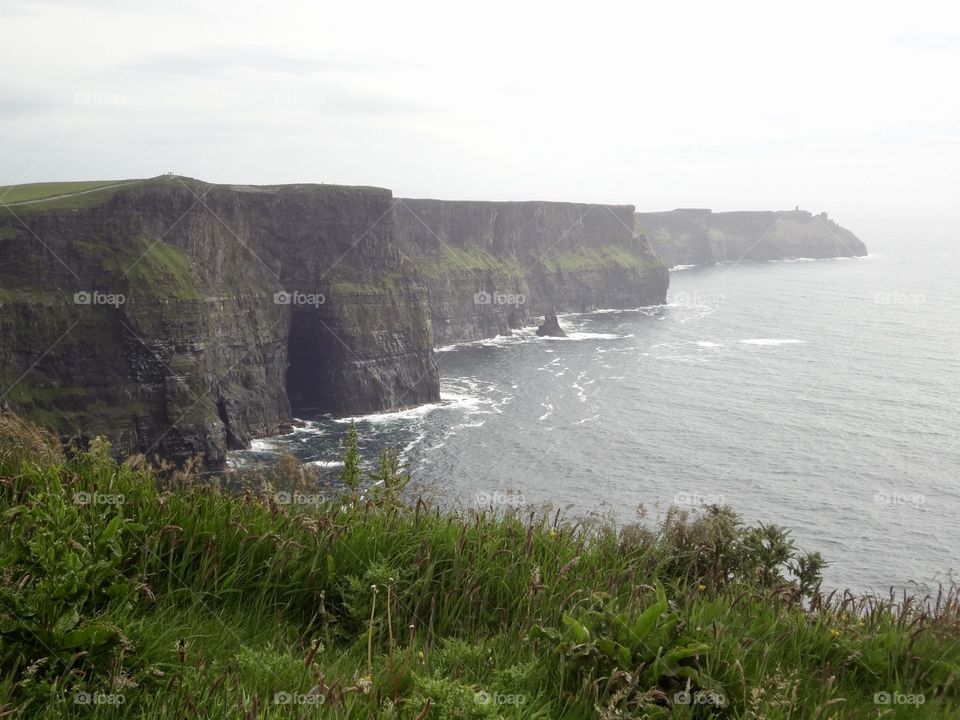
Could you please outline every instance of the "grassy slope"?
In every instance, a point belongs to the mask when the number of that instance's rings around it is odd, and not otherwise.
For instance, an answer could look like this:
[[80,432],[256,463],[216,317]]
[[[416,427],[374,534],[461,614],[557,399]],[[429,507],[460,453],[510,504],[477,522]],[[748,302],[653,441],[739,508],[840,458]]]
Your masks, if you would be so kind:
[[94,190],[124,183],[134,182],[127,180],[110,180],[108,181],[87,181],[35,183],[6,186],[0,186],[0,203],[10,205],[18,203],[34,201],[65,195],[69,195]]
[[[933,614],[895,608],[875,600],[829,602],[815,595],[806,599],[774,569],[783,559],[775,531],[737,528],[723,511],[694,523],[676,514],[657,532],[559,521],[550,515],[445,514],[399,504],[382,495],[369,502],[349,497],[308,505],[279,504],[269,482],[258,491],[231,495],[187,475],[114,465],[102,446],[67,462],[46,448],[41,436],[0,415],[0,506],[7,528],[0,550],[0,633],[0,710],[4,717],[495,718],[798,718],[957,717],[960,625],[955,593]],[[924,694],[924,705],[877,705],[874,693]],[[271,480],[298,483],[299,469],[282,465]],[[83,492],[108,495],[119,503],[76,504]],[[88,693],[123,704],[77,704],[77,693]],[[284,692],[321,704],[283,704]],[[687,688],[702,704],[680,703]]]

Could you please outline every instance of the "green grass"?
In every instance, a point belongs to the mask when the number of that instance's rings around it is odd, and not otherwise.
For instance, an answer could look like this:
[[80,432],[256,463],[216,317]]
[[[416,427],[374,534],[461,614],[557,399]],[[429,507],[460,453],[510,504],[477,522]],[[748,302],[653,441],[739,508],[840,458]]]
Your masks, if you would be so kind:
[[0,204],[10,205],[24,202],[41,200],[47,198],[89,191],[131,181],[127,180],[110,180],[108,181],[88,181],[33,183],[20,185],[0,186]]
[[[126,300],[134,303],[172,300],[187,301],[203,300],[203,296],[197,289],[190,260],[185,253],[174,245],[146,237],[135,237],[128,240],[119,248],[98,240],[77,240],[72,243],[71,250],[81,255],[90,266],[100,268],[108,276],[101,282],[124,296]],[[18,287],[12,283],[27,282],[17,278],[10,278],[10,286],[0,288],[0,303],[31,303],[53,305],[73,305],[73,294],[54,289],[25,284]],[[0,227],[1,240],[3,227]]]
[[504,259],[498,258],[478,247],[461,248],[444,243],[441,249],[441,254],[437,257],[431,257],[417,267],[428,277],[439,278],[451,276],[458,277],[467,274],[474,274],[479,277],[487,271],[498,271],[508,275],[514,275],[519,278],[521,274],[519,265],[514,258]]
[[[875,598],[828,598],[816,592],[817,558],[797,551],[778,527],[743,527],[729,509],[713,508],[697,519],[673,510],[659,527],[615,527],[601,519],[565,520],[556,513],[482,509],[441,512],[412,497],[409,504],[396,500],[402,481],[388,465],[385,485],[307,505],[282,504],[274,493],[282,487],[308,494],[324,491],[291,458],[228,491],[185,470],[146,468],[139,458],[118,466],[100,440],[87,452],[65,458],[44,434],[0,414],[0,507],[6,530],[0,549],[0,716],[22,718],[655,718],[956,718],[960,709],[960,610],[955,589],[930,608]],[[877,705],[874,693],[923,694],[923,705]],[[123,704],[75,704],[76,693],[88,693]],[[316,704],[276,704],[287,693]],[[83,493],[109,502],[76,503]],[[702,704],[684,704],[685,692]]]
[[651,270],[661,265],[657,259],[639,247],[631,248],[620,245],[609,245],[605,246],[593,246],[561,251],[550,251],[539,262],[548,271],[578,272],[590,270],[602,270],[618,267],[626,269],[634,269]]
[[182,300],[199,300],[203,298],[195,286],[190,260],[182,250],[168,243],[147,237],[133,237],[120,247],[112,247],[97,239],[78,240],[73,243],[73,248],[116,278],[117,286],[129,288],[127,294],[132,302],[175,299]]
[[109,255],[107,265],[110,271],[126,276],[130,283],[130,295],[151,298],[189,300],[200,300],[203,296],[196,290],[189,258],[178,248],[162,241],[156,241],[147,238],[134,242],[124,248],[124,252]]

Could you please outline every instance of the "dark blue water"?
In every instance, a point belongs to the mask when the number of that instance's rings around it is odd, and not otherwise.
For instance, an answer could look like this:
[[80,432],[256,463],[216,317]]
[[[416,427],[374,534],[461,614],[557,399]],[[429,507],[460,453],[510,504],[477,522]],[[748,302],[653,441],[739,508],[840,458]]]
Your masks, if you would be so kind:
[[[540,339],[531,332],[443,349],[438,355],[444,400],[438,405],[357,419],[365,453],[372,458],[384,443],[401,449],[414,477],[413,490],[430,490],[449,502],[548,503],[578,515],[598,510],[625,522],[636,520],[639,505],[654,522],[671,503],[693,508],[704,502],[727,502],[747,520],[773,522],[789,527],[801,548],[821,550],[831,564],[826,573],[827,583],[863,591],[934,585],[960,566],[960,417],[955,400],[960,383],[960,304],[951,275],[960,262],[954,243],[944,240],[921,255],[908,243],[881,248],[865,259],[739,264],[674,272],[666,307],[560,316],[569,339]],[[236,461],[265,458],[285,444],[304,460],[333,468],[346,421],[320,420],[288,437],[257,442],[255,451],[237,454]]]

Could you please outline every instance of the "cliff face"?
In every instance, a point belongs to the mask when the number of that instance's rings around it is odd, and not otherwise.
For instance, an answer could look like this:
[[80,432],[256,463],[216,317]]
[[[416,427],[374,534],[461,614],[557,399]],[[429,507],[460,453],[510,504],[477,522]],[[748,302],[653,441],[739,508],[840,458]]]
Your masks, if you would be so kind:
[[633,237],[633,207],[545,202],[488,202],[417,200],[402,199],[394,209],[399,246],[422,272],[429,294],[433,337],[438,344],[493,336],[528,323],[531,315],[541,315],[550,310],[582,312],[602,307],[630,308],[664,302],[669,279],[666,268],[648,249],[645,243]]
[[439,400],[439,381],[432,344],[494,336],[551,309],[581,311],[601,307],[632,307],[665,301],[667,270],[632,233],[633,207],[548,203],[498,203],[395,200],[387,189],[311,185],[265,187],[212,185],[174,176],[130,183],[95,192],[13,205],[0,220],[0,404],[67,437],[107,435],[119,453],[140,452],[180,460],[201,453],[210,467],[222,466],[228,449],[245,447],[253,437],[276,434],[297,414],[362,414]]
[[291,411],[349,413],[377,411],[436,400],[439,396],[425,292],[411,263],[402,261],[394,237],[389,190],[305,185],[263,188],[217,186],[178,178],[155,180],[65,203],[52,202],[18,206],[0,224],[0,389],[5,405],[66,435],[107,435],[119,450],[181,459],[202,452],[211,466],[221,465],[227,448],[244,446],[253,437],[276,433],[291,418]]
[[853,234],[822,214],[815,216],[805,211],[769,212],[734,212],[714,213],[710,210],[683,209],[667,212],[639,213],[635,214],[636,232],[648,240],[654,252],[670,267],[678,265],[706,265],[728,261],[774,260],[795,257],[824,258],[867,255],[867,251],[863,243]]

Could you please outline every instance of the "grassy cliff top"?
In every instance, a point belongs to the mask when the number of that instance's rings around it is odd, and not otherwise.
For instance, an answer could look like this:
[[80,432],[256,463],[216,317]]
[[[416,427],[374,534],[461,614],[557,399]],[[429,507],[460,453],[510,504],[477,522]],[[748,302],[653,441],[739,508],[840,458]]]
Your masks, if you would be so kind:
[[[76,206],[77,196],[117,189],[127,186],[173,184],[196,186],[218,185],[238,192],[259,193],[272,193],[286,191],[339,191],[393,193],[388,189],[376,186],[317,183],[263,184],[212,183],[185,176],[165,174],[151,178],[141,179],[91,181],[45,182],[0,186],[0,205],[18,206],[42,202],[44,209],[68,208]],[[442,200],[426,198],[407,198],[402,201],[414,204],[449,203],[463,205],[489,206],[494,205],[521,206],[555,205],[577,207],[588,207],[595,204],[578,202],[534,200],[510,201],[465,200]],[[634,206],[620,203],[599,204],[616,208],[628,208],[633,212]]]
[[163,175],[145,179],[91,181],[45,182],[0,186],[0,205],[7,205],[11,207],[41,205],[43,209],[71,208],[81,206],[78,200],[84,197],[84,204],[106,199],[115,191],[125,187],[139,186],[144,188],[167,185],[192,188],[215,186],[227,188],[240,192],[252,192],[273,193],[287,191],[331,191],[391,193],[388,189],[370,186],[352,186],[318,183],[301,183],[274,185],[251,185],[222,183],[210,183],[190,177],[171,175]]
[[144,182],[143,180],[110,180],[103,181],[47,182],[0,186],[0,204],[13,206],[43,202],[53,204],[60,199],[66,201],[76,196],[94,193],[101,193],[108,190]]

